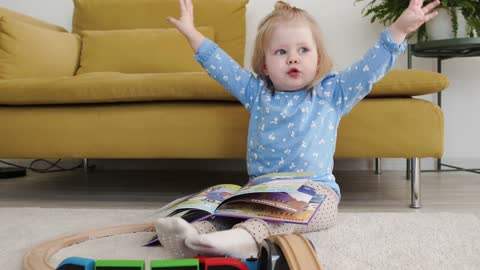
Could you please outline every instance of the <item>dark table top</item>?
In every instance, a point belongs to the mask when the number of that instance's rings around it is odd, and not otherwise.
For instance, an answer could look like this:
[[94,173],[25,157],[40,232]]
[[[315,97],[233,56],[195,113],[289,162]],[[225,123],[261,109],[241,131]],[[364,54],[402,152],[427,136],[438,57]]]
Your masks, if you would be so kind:
[[427,57],[444,58],[444,59],[456,57],[469,57],[480,56],[480,37],[475,37],[473,38],[460,38],[452,39],[436,40],[421,42],[414,44],[410,44],[409,49],[411,54],[418,57]]

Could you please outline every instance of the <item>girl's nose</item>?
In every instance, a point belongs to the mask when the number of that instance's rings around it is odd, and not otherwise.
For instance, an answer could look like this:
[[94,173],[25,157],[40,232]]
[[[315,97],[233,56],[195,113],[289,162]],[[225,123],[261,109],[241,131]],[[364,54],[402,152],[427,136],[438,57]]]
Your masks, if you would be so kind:
[[300,62],[296,59],[288,59],[288,64],[297,64]]

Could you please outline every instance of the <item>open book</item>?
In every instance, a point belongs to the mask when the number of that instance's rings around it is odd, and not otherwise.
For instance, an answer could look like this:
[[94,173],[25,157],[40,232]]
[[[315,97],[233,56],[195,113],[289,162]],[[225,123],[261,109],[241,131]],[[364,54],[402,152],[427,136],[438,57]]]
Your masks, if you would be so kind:
[[307,224],[314,215],[325,198],[326,194],[316,194],[315,190],[305,185],[308,180],[310,175],[304,173],[283,173],[279,174],[270,174],[258,177],[251,180],[244,186],[229,184],[220,184],[205,189],[199,192],[176,200],[155,211],[160,217],[175,216],[179,216],[190,222],[198,221],[216,217],[227,217],[247,219],[250,218],[258,218],[275,222],[285,222],[303,224]]

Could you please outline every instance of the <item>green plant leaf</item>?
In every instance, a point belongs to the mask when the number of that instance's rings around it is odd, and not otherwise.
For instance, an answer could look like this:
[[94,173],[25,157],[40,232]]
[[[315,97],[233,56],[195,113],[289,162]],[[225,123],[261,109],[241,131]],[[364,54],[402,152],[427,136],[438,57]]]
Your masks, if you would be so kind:
[[[362,10],[362,15],[365,17],[371,17],[370,22],[374,23],[378,21],[381,25],[387,26],[394,22],[403,12],[408,7],[410,0],[355,0],[354,4],[362,2],[368,2]],[[445,8],[450,11],[453,6],[459,8],[467,23],[467,33],[472,37],[474,33],[480,34],[480,0],[441,0],[440,7]],[[451,17],[452,28],[455,35],[457,37],[458,27],[458,19],[455,12],[450,12],[452,16]],[[425,24],[417,30],[417,37],[420,42],[427,39],[426,35]],[[428,0],[423,3],[426,5],[435,0]]]

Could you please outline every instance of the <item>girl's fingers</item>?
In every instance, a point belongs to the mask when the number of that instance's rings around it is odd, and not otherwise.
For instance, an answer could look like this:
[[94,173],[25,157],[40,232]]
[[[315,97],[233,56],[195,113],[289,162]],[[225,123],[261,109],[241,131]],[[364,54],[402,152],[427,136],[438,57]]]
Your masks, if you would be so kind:
[[192,15],[193,13],[193,7],[192,0],[185,0],[186,2],[186,6],[189,13],[190,14]]
[[185,14],[187,12],[187,8],[185,2],[185,0],[179,0],[180,6],[180,8],[181,14]]
[[192,2],[194,0],[189,0],[190,4],[191,17],[192,16],[193,17],[194,6]]
[[176,26],[177,26],[178,20],[177,20],[174,18],[169,16],[168,18],[167,16],[167,19],[168,21]]
[[432,12],[426,15],[425,18],[424,22],[426,22],[438,15],[438,12],[436,11],[434,12]]
[[433,2],[432,2],[427,5],[426,6],[422,8],[422,10],[425,14],[429,13],[429,12],[440,4],[440,1],[438,0]]
[[409,7],[409,8],[412,7],[419,6],[420,8],[423,3],[423,0],[410,0]]

